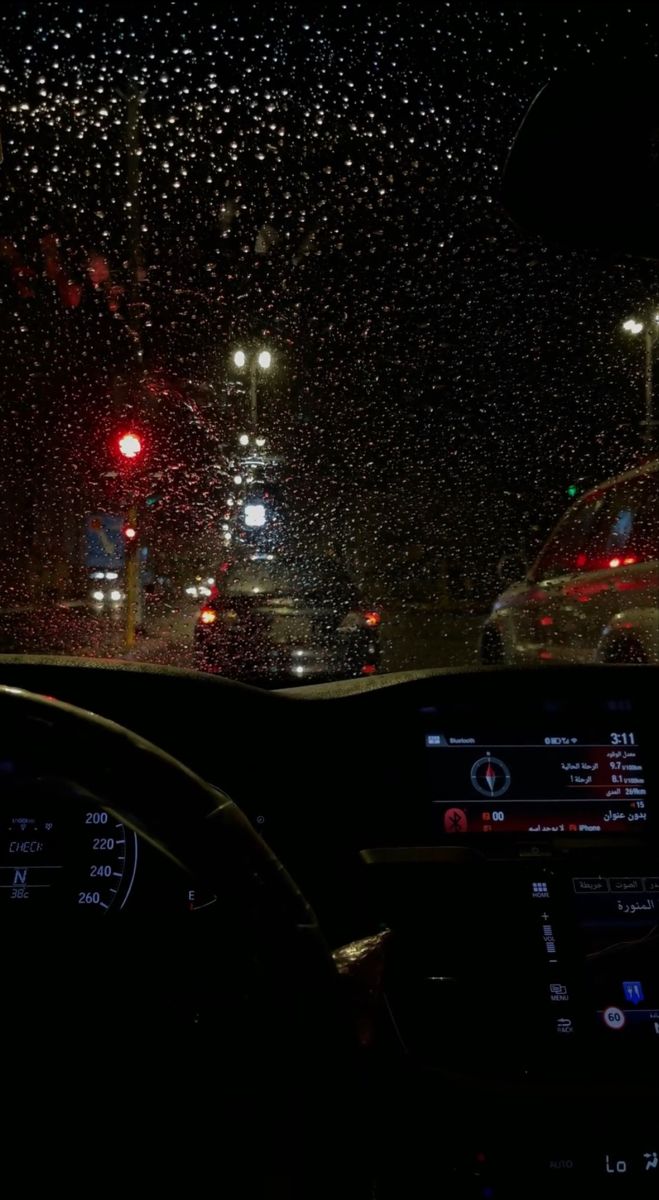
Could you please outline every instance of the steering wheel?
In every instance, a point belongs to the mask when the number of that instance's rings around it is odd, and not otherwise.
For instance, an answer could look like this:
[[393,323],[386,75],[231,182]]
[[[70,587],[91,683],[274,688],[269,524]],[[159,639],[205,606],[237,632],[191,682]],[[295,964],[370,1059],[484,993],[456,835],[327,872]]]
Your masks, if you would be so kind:
[[[4,1078],[11,1081],[10,1128],[5,1130],[24,1190],[27,1171],[33,1186],[99,1187],[99,1172],[108,1195],[135,1186],[179,1186],[234,1197],[363,1196],[352,1136],[357,1093],[353,1043],[334,966],[311,909],[282,866],[233,802],[157,747],[112,722],[52,699],[0,686],[0,778],[4,795],[0,868],[3,938]],[[42,868],[38,904],[15,893],[15,862],[30,855],[27,881],[36,879],[47,815],[63,861],[67,858],[67,831],[82,820],[114,822],[137,846],[136,894],[121,908],[80,902],[81,893],[62,891],[64,864]]]

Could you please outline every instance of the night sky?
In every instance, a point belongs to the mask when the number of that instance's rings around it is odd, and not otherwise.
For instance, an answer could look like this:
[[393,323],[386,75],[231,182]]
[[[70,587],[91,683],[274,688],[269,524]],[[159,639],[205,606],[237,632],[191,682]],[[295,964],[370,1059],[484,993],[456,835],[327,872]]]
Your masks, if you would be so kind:
[[[407,543],[420,542],[451,556],[491,562],[535,522],[542,531],[560,513],[569,481],[593,482],[639,460],[641,349],[620,334],[621,319],[659,298],[655,267],[549,247],[519,235],[500,208],[500,181],[507,150],[531,98],[556,70],[580,70],[636,44],[656,44],[645,5],[389,5],[386,13],[374,5],[70,5],[58,3],[10,5],[0,18],[0,311],[5,565],[30,547],[34,528],[51,510],[81,513],[98,500],[98,470],[107,432],[121,406],[154,404],[167,455],[194,476],[194,499],[175,497],[179,509],[197,504],[197,529],[214,520],[215,500],[203,468],[235,434],[235,417],[226,401],[229,349],[245,338],[268,340],[279,366],[263,400],[268,431],[285,458],[299,517],[353,549],[372,544],[386,567]],[[127,96],[139,93],[139,229],[143,270],[136,310],[131,285],[126,137]],[[136,391],[132,369],[136,313],[142,313],[145,380]]]

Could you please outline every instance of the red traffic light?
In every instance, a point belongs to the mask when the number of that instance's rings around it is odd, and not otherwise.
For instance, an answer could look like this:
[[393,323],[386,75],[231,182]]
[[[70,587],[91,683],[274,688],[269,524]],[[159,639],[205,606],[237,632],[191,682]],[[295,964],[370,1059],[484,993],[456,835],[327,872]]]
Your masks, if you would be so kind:
[[129,431],[119,435],[117,439],[117,445],[120,455],[127,459],[133,460],[139,457],[143,450],[142,440],[136,433]]
[[125,538],[130,541],[132,541],[136,538],[137,534],[137,530],[132,526],[128,525],[123,530]]

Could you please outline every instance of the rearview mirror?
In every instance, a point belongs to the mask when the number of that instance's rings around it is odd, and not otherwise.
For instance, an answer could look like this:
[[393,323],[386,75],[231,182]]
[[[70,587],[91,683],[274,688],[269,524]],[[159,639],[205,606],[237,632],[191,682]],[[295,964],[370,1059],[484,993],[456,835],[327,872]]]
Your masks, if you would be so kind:
[[538,94],[521,125],[506,164],[503,185],[503,202],[515,222],[525,231],[568,247],[590,248],[659,259],[659,69],[650,63],[607,70],[582,70],[578,76],[555,78]]

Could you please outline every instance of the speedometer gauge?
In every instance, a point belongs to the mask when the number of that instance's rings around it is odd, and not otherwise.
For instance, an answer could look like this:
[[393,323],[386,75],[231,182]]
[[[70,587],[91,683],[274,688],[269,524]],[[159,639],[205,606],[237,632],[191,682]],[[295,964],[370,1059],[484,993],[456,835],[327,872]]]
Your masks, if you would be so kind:
[[0,818],[0,904],[28,912],[78,908],[82,910],[103,913],[124,907],[134,883],[137,860],[137,835],[103,808],[80,804],[80,799],[60,794],[57,799],[13,802],[10,811]]

